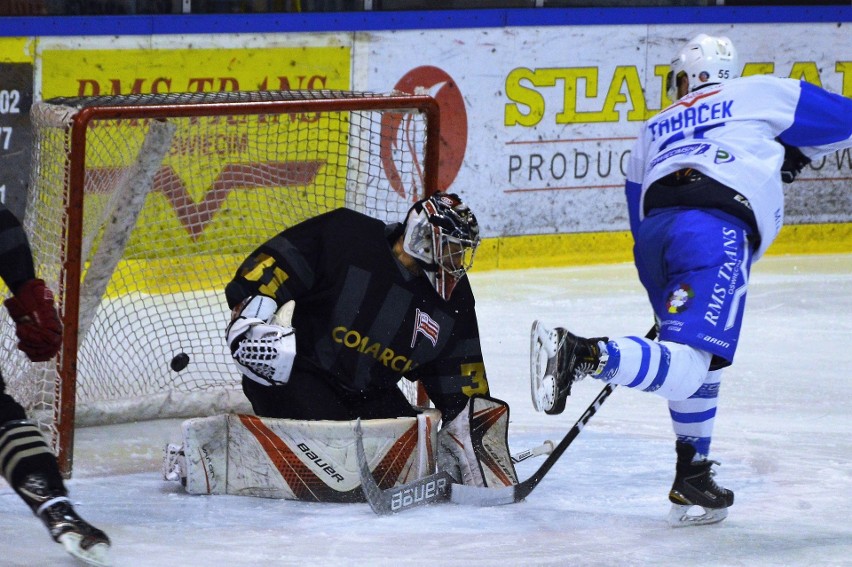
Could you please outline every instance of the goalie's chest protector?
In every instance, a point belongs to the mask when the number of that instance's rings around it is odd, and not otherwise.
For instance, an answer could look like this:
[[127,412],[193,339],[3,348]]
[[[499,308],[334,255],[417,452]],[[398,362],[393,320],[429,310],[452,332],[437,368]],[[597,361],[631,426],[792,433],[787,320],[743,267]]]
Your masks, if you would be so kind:
[[476,332],[473,296],[466,278],[459,283],[449,302],[443,300],[425,277],[412,275],[394,257],[384,223],[349,210],[339,210],[329,215],[325,226],[315,236],[321,239],[318,261],[315,265],[314,284],[305,296],[297,298],[293,321],[298,341],[297,351],[313,358],[311,362],[334,375],[337,381],[354,390],[363,390],[369,387],[389,387],[418,368],[443,357],[460,338]]

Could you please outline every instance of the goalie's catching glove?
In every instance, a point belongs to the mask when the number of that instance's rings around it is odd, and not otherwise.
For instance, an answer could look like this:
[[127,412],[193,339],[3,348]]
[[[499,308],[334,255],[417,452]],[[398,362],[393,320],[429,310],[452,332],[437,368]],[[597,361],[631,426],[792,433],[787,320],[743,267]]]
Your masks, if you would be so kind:
[[273,298],[259,295],[246,300],[227,328],[227,341],[236,365],[240,372],[247,377],[265,386],[288,383],[296,352],[295,330],[291,327],[274,323],[276,315],[277,304]]
[[53,294],[42,279],[32,279],[21,285],[13,297],[6,300],[5,304],[11,317],[16,325],[16,333],[19,340],[18,347],[32,362],[43,362],[49,360],[57,354],[61,345],[62,337],[62,326],[55,307]]

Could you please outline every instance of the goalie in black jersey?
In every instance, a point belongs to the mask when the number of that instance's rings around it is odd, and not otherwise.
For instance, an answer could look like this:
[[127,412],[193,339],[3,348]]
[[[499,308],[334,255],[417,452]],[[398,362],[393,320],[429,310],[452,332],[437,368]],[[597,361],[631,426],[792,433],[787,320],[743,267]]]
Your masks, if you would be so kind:
[[[490,397],[480,342],[474,297],[467,276],[480,240],[476,217],[457,195],[439,192],[414,204],[403,223],[389,224],[347,209],[339,209],[311,218],[276,235],[257,249],[242,264],[225,291],[233,316],[226,338],[242,376],[243,389],[257,416],[306,420],[341,420],[394,418],[418,414],[396,385],[401,379],[418,380],[441,415],[444,424],[439,435],[439,462],[460,480],[474,485],[510,485],[517,482],[506,443],[508,405]],[[291,321],[276,321],[276,312],[294,301]],[[483,437],[489,458],[482,458]],[[476,421],[491,418],[487,426]]]
[[[55,457],[46,443],[37,425],[28,420],[24,409],[6,390],[5,382],[0,375],[0,472],[14,490],[45,524],[54,540],[62,544],[69,553],[88,564],[101,566],[109,564],[107,554],[110,541],[102,531],[92,526],[77,515],[70,501]],[[15,325],[19,348],[32,362],[46,362],[56,355],[61,345],[62,327],[55,307],[53,294],[46,286],[44,281],[36,277],[29,243],[18,219],[0,202],[0,275],[14,296],[5,301],[5,305]]]

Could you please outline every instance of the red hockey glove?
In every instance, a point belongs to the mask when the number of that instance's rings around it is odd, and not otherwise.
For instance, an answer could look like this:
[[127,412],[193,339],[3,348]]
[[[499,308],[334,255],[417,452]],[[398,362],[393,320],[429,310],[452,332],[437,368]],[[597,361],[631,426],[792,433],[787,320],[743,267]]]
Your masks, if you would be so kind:
[[18,290],[15,296],[6,300],[5,304],[12,318],[16,324],[16,330],[19,341],[18,347],[32,362],[41,362],[49,360],[56,355],[61,345],[62,335],[62,326],[55,307],[53,294],[46,286],[44,281],[40,279],[33,279],[23,284]]

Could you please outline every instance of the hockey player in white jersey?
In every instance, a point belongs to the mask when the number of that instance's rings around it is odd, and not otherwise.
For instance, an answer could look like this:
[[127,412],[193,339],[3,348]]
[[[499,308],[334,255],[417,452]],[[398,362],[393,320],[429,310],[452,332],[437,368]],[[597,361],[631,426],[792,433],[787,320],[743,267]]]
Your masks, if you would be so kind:
[[[669,521],[676,526],[718,522],[725,518],[735,495],[714,483],[709,455],[722,369],[733,362],[739,338],[751,265],[763,255],[778,233],[784,221],[782,180],[789,183],[810,160],[852,145],[852,101],[802,81],[766,76],[740,77],[736,51],[730,39],[700,34],[685,45],[671,63],[669,97],[676,102],[645,123],[630,156],[626,188],[636,267],[657,319],[658,341],[636,336],[586,339],[559,328],[548,330],[539,321],[533,324],[532,356],[533,401],[538,410],[560,414],[573,382],[589,375],[604,382],[658,394],[668,400],[676,441],[676,476],[668,498],[673,503]],[[703,514],[695,515],[693,506],[703,507]]]

